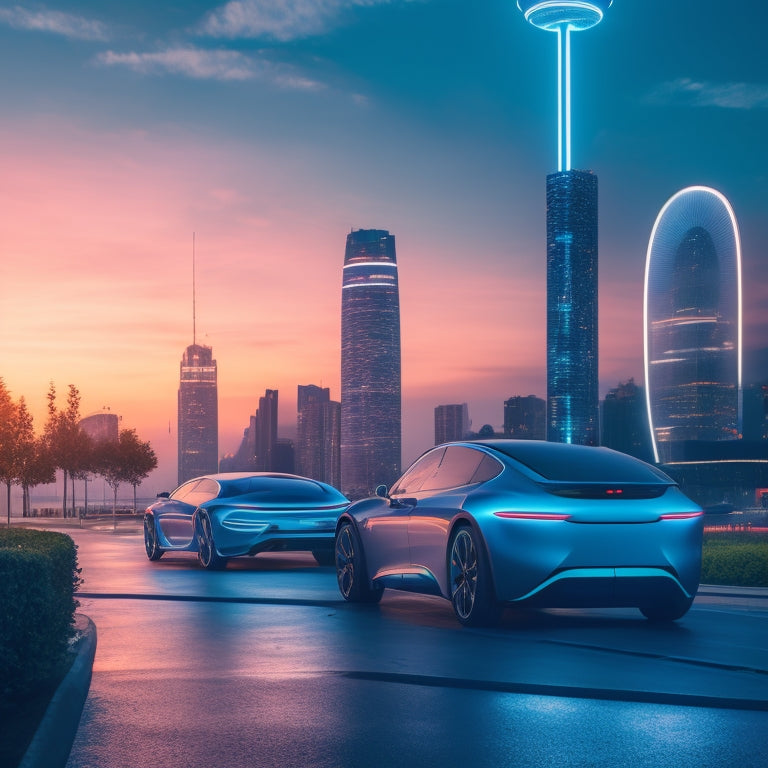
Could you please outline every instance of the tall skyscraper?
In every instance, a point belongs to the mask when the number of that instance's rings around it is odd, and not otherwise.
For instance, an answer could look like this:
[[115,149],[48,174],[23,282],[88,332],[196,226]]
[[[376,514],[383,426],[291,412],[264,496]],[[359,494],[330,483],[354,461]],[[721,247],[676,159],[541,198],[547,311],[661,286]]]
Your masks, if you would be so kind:
[[467,403],[459,404],[440,405],[435,408],[434,417],[435,445],[439,445],[446,442],[465,439],[469,432],[470,423]]
[[351,230],[347,238],[343,272],[341,318],[341,489],[351,500],[371,494],[378,484],[391,485],[400,474],[401,456],[401,371],[399,289],[394,237],[386,230]]
[[278,390],[267,389],[264,396],[259,398],[259,405],[253,422],[255,455],[255,471],[276,471],[277,459],[276,455],[278,414]]
[[546,435],[546,402],[542,399],[533,395],[527,396],[514,396],[504,402],[504,437],[519,439],[529,439],[544,440]]
[[186,348],[180,366],[180,383],[178,393],[178,484],[197,476],[216,472],[218,468],[218,411],[217,388],[217,366],[210,347],[193,344]]
[[597,177],[589,172],[571,170],[549,175],[547,179],[547,440],[588,445],[598,443],[599,412],[598,365],[598,254]]
[[717,441],[737,439],[741,433],[741,250],[737,222],[731,205],[722,194],[711,188],[698,186],[683,189],[667,201],[656,219],[647,250],[644,300],[645,322],[645,370],[648,413],[655,461],[666,463],[680,458],[679,451],[686,441]]
[[547,440],[559,442],[597,445],[599,422],[597,288],[598,240],[597,177],[590,172],[571,170],[571,33],[589,29],[601,21],[612,0],[518,0],[518,7],[529,22],[538,28],[556,33],[558,46],[558,171],[547,178]]
[[299,474],[328,483],[340,488],[340,403],[331,401],[329,388],[322,388],[315,385],[298,385],[297,411],[296,470]]

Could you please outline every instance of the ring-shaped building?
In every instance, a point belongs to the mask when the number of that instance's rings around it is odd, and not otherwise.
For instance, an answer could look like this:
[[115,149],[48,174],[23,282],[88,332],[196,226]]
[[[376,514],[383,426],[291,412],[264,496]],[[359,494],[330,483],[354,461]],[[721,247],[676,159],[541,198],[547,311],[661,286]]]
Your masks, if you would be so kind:
[[686,442],[738,439],[741,432],[742,301],[741,296],[741,249],[737,221],[730,202],[716,189],[693,185],[674,194],[662,208],[653,227],[647,251],[644,298],[644,354],[647,404],[655,461],[665,463],[682,460]]

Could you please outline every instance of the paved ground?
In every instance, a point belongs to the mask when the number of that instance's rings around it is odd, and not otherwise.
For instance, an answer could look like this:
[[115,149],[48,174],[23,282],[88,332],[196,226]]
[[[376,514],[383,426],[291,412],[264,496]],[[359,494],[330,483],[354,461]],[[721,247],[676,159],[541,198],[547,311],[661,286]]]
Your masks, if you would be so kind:
[[309,555],[235,560],[224,573],[203,572],[192,555],[166,556],[156,564],[146,561],[139,532],[126,526],[120,532],[72,529],[83,569],[82,610],[94,620],[100,632],[92,683],[68,768],[127,768],[157,764],[176,766],[339,766],[345,768],[389,766],[645,766],[766,768],[768,759],[768,591],[703,587],[689,615],[671,627],[652,626],[635,611],[551,611],[508,617],[498,630],[467,630],[458,625],[446,600],[387,592],[379,607],[350,606],[340,600],[332,569],[317,567]]

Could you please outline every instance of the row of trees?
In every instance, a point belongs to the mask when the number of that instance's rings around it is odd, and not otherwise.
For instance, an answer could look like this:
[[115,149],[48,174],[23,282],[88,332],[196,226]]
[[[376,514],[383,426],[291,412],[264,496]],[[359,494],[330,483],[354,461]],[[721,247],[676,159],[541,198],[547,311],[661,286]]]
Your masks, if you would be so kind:
[[51,383],[47,396],[48,404],[48,418],[41,434],[36,434],[32,416],[23,397],[13,400],[2,378],[0,378],[0,483],[6,484],[8,519],[9,524],[11,513],[11,489],[13,485],[21,486],[23,493],[23,516],[29,516],[29,490],[37,485],[55,482],[57,469],[63,472],[63,495],[62,510],[65,517],[69,514],[68,488],[71,484],[71,515],[75,515],[74,492],[74,480],[89,480],[97,476],[103,477],[113,491],[115,505],[119,486],[125,482],[133,486],[135,508],[137,487],[157,465],[157,458],[149,443],[141,441],[133,429],[120,430],[117,440],[94,441],[80,426],[80,393],[74,385],[69,385],[66,406],[60,409],[57,405],[55,384]]

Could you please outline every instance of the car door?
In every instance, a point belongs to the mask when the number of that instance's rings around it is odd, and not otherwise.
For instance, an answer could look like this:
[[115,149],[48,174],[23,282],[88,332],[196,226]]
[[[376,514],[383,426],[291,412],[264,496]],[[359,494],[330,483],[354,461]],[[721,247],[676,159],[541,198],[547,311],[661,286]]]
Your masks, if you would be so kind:
[[172,547],[186,547],[191,543],[193,536],[192,518],[196,505],[190,502],[193,498],[195,488],[200,483],[200,479],[196,478],[178,487],[166,500],[156,503],[154,507],[154,514],[161,537],[165,544]]
[[409,537],[411,564],[416,569],[428,571],[442,584],[445,577],[449,529],[451,522],[462,509],[467,487],[472,481],[486,454],[480,450],[466,446],[448,445],[435,473],[424,482],[417,496],[417,502],[410,515],[409,522]]
[[429,452],[416,461],[392,488],[388,499],[382,499],[363,520],[361,530],[369,575],[374,578],[407,572],[410,568],[411,559],[408,532],[408,525],[413,504],[413,497],[425,480],[433,474],[439,465],[444,449],[439,448]]

